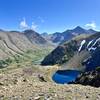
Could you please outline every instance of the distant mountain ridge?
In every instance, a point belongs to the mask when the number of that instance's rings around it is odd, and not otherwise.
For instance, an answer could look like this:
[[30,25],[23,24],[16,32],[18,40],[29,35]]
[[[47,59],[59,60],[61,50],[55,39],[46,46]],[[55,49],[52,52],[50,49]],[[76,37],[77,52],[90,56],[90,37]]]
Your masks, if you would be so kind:
[[79,26],[75,27],[75,28],[71,30],[67,30],[63,32],[56,32],[52,34],[47,34],[49,35],[45,34],[47,35],[42,35],[44,38],[48,40],[54,42],[52,43],[57,43],[58,44],[66,41],[71,39],[76,36],[82,34],[93,34],[97,32],[98,31],[96,31],[92,29],[87,30]]

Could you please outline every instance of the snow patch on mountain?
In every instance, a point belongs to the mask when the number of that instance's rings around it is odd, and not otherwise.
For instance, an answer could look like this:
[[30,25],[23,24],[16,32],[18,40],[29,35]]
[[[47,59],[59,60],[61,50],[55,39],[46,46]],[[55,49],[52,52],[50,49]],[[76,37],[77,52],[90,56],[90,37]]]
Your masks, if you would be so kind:
[[89,48],[90,44],[91,45],[94,40],[92,40],[87,44],[87,48]]
[[78,50],[80,52],[82,48],[86,41],[87,40],[83,40],[81,43],[81,44]]
[[85,44],[86,46],[87,47],[83,49],[87,49],[89,51],[94,51],[98,48],[96,47],[100,47],[100,43],[97,42],[100,42],[100,38],[96,38],[98,39],[93,40],[95,39],[88,41],[84,40],[82,41],[78,50],[79,53],[82,49]]
[[97,47],[92,47],[88,48],[88,51],[92,51],[91,50],[93,51],[96,50]]
[[100,38],[98,38],[93,45],[94,47],[99,40],[100,42]]

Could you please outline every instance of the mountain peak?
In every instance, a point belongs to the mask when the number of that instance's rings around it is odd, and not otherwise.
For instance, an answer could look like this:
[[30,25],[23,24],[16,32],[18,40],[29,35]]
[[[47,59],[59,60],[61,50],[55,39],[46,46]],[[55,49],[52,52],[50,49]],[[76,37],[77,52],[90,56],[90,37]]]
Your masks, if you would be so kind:
[[88,32],[93,33],[93,34],[97,32],[98,31],[92,30],[94,29],[89,29]]
[[48,33],[46,32],[42,33],[40,34],[42,35],[48,35]]
[[89,29],[91,31],[95,31],[93,29]]
[[26,33],[28,32],[29,33],[35,32],[35,31],[31,29],[28,29],[23,32]]
[[87,31],[83,28],[79,26],[78,26],[72,30],[72,32],[80,34],[87,33]]
[[47,42],[40,34],[31,29],[27,29],[29,30],[26,30],[23,32],[26,36],[31,42],[31,43],[42,44],[46,44]]
[[73,29],[75,30],[86,30],[82,28],[83,27],[78,26]]

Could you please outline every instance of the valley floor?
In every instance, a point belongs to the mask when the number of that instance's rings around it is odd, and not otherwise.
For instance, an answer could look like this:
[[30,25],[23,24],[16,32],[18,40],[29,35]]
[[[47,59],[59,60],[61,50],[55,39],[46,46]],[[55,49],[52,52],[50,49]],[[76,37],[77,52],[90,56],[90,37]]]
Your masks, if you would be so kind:
[[76,85],[69,85],[65,84],[63,85],[57,84],[53,82],[52,83],[51,76],[55,70],[59,69],[58,68],[57,66],[51,67],[49,66],[45,68],[45,67],[37,65],[33,65],[32,67],[28,67],[28,66],[23,68],[19,68],[10,70],[3,70],[0,74],[0,100],[100,100],[100,88],[96,88],[88,86],[83,86],[78,84]]

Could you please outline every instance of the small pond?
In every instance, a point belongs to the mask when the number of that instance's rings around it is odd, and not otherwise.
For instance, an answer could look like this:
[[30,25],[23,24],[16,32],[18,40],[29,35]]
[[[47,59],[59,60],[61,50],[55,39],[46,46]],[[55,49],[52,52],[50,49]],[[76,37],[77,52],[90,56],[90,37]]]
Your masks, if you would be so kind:
[[80,74],[80,71],[74,70],[59,70],[53,74],[52,78],[54,82],[61,84],[68,83],[74,81],[75,81],[76,77]]

